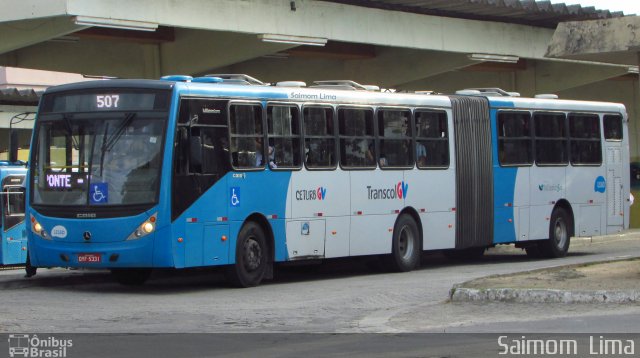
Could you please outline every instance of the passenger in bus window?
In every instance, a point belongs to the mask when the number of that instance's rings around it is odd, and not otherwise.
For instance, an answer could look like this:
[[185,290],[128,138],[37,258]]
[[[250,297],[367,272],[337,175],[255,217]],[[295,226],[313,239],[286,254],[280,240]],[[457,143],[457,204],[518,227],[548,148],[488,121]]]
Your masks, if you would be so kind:
[[388,166],[388,163],[385,155],[383,154],[382,153],[379,159],[379,166],[382,167]]
[[416,142],[416,156],[418,164],[419,167],[424,166],[427,164],[426,155],[427,155],[426,151],[426,147],[420,142]]
[[[264,165],[264,159],[262,153],[262,138],[256,138],[256,156],[255,167],[259,167]],[[277,166],[274,161],[275,159],[275,151],[273,146],[269,144],[268,149],[268,156],[269,164],[271,168],[277,168]]]
[[259,167],[264,165],[263,160],[262,151],[263,149],[262,140],[263,139],[259,137],[255,139],[255,165],[253,166]]
[[277,166],[275,162],[275,151],[274,146],[270,144],[268,147],[268,156],[269,164],[270,168],[277,168]]

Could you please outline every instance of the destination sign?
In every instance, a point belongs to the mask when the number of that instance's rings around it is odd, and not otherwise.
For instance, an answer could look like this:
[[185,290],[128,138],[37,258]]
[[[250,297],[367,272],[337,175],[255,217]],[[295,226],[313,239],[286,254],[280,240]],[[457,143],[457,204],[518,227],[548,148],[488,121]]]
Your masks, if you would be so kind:
[[68,190],[85,187],[87,178],[87,174],[83,173],[56,173],[50,172],[45,174],[45,188],[49,190]]
[[43,105],[41,111],[45,113],[66,112],[92,112],[115,111],[135,111],[164,110],[168,108],[169,100],[168,92],[164,91],[138,91],[134,92],[105,90],[104,92],[94,93],[69,93],[45,95],[43,98]]

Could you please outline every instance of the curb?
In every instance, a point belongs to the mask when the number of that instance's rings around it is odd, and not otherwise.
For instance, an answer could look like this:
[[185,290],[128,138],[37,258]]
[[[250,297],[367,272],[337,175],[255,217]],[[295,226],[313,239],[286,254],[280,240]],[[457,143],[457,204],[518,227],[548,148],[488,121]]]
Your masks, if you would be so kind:
[[640,290],[613,290],[609,291],[605,290],[591,291],[571,291],[547,289],[532,289],[492,288],[481,289],[467,288],[454,285],[449,294],[451,302],[494,302],[517,303],[563,303],[567,304],[582,303],[620,304],[625,303],[636,303],[640,302]]

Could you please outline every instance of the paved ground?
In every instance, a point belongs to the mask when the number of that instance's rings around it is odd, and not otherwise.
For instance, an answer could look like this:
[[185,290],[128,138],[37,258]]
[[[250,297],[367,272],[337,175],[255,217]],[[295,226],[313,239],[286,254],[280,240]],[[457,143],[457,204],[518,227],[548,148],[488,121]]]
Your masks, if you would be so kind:
[[574,291],[598,291],[602,290],[613,291],[629,290],[635,288],[640,289],[640,258],[627,260],[609,261],[576,265],[571,265],[507,275],[491,276],[470,281],[461,285],[462,287],[483,289],[492,288],[537,289],[544,289]]
[[490,251],[478,261],[454,261],[435,253],[424,255],[421,268],[412,272],[395,274],[372,270],[364,262],[357,260],[330,260],[320,266],[281,268],[277,270],[275,279],[251,289],[230,289],[217,271],[211,270],[161,272],[142,287],[125,287],[115,284],[107,272],[59,269],[41,270],[36,277],[24,280],[22,270],[0,271],[0,300],[18,304],[0,306],[0,332],[136,333],[231,332],[345,333],[456,332],[640,332],[638,304],[525,304],[498,302],[449,302],[449,292],[454,284],[494,275],[500,275],[572,265],[640,257],[640,231],[635,231],[607,238],[572,240],[570,252],[566,258],[550,260],[528,258],[521,250],[510,247],[501,247]]
[[[491,275],[454,285],[450,293],[451,301],[460,302],[499,301],[525,303],[616,303],[640,303],[640,258],[623,258],[554,267],[500,275]],[[579,245],[592,244],[594,240],[600,242],[605,242],[613,240],[636,240],[640,234],[636,231],[631,231],[622,235],[616,235],[585,239],[574,239],[574,246]]]

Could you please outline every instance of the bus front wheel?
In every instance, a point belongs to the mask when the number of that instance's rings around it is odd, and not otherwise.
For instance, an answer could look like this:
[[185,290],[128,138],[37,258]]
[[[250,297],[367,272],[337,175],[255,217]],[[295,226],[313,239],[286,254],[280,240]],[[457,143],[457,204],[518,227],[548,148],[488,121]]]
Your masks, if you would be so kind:
[[414,219],[410,215],[404,214],[397,219],[394,229],[392,243],[392,254],[386,258],[386,265],[391,271],[402,272],[411,271],[419,265],[421,251],[419,233]]
[[240,231],[236,245],[236,263],[228,267],[226,275],[231,284],[237,287],[250,287],[259,285],[267,272],[268,256],[268,250],[265,235],[261,226],[254,222],[249,222],[244,225]]

